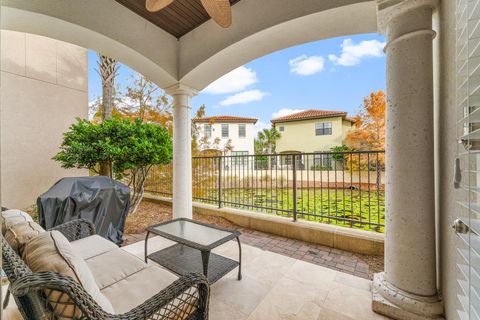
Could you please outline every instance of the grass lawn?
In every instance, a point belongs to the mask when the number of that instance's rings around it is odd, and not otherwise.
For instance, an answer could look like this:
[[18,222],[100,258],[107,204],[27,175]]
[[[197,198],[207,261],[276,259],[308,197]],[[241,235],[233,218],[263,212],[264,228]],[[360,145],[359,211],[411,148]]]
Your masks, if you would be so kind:
[[[384,192],[351,190],[347,189],[314,189],[307,190],[297,189],[297,218],[310,221],[314,221],[365,230],[380,232],[384,232],[384,227],[375,224],[383,225],[385,216]],[[293,189],[278,189],[266,190],[244,189],[237,189],[223,190],[222,197],[225,206],[256,211],[282,216],[293,217],[292,211],[294,207],[293,196]],[[217,189],[207,198],[216,199],[217,195]],[[369,222],[374,225],[366,224]]]

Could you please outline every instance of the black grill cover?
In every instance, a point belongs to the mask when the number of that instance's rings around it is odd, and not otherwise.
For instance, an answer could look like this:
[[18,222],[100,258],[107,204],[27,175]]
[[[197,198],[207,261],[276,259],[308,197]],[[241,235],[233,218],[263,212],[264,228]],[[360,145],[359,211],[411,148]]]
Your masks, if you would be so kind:
[[121,244],[125,222],[128,212],[130,203],[129,194],[129,187],[122,183],[105,176],[96,176],[92,177],[71,177],[63,178],[56,183],[46,192],[38,197],[37,202],[40,224],[43,228],[48,229],[57,226],[66,222],[82,218],[86,219],[94,223],[97,233],[101,236],[117,244]]

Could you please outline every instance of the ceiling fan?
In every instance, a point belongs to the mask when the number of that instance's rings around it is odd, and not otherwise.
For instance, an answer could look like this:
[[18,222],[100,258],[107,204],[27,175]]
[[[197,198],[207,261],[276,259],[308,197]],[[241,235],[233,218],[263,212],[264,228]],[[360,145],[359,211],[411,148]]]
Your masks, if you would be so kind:
[[[227,28],[231,25],[232,21],[231,5],[229,0],[200,0],[203,6],[211,18],[218,24],[223,28]],[[148,11],[153,12],[157,12],[161,10],[171,4],[175,0],[146,0],[145,6]]]

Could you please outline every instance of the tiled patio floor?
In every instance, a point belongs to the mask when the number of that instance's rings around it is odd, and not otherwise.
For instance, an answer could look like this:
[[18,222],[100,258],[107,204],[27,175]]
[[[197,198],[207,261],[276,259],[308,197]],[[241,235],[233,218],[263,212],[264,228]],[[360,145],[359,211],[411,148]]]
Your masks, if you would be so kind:
[[[243,319],[254,320],[298,319],[307,320],[373,320],[386,318],[374,313],[371,309],[371,281],[359,277],[265,250],[246,244],[249,240],[244,239],[242,247],[243,259],[242,271],[243,277],[241,281],[237,281],[237,268],[211,286],[210,320],[239,320]],[[236,242],[231,241],[214,250],[214,252],[238,260],[238,248]],[[160,237],[153,237],[148,241],[149,252],[169,246],[174,243]],[[144,242],[140,241],[123,248],[137,256],[144,257]]]
[[[243,259],[242,268],[243,280],[237,281],[237,268],[211,286],[210,315],[210,320],[288,320],[292,319],[311,320],[365,320],[388,319],[375,313],[371,309],[371,281],[352,275],[320,266],[315,264],[258,248],[247,243],[256,237],[252,236],[249,241],[244,235],[244,243],[242,247],[242,255]],[[236,242],[231,241],[213,250],[214,252],[238,260],[238,248]],[[161,237],[153,237],[149,239],[148,250],[152,252],[169,246],[174,243]],[[143,258],[144,254],[144,241],[139,241],[133,244],[123,247],[123,249]],[[9,319],[20,319],[11,299],[4,315]]]
[[[244,228],[238,230],[242,232],[241,239],[242,244],[246,244],[268,251],[308,262],[334,270],[350,274],[366,279],[373,279],[373,273],[383,271],[383,257],[374,257],[362,255],[305,242],[286,238]],[[124,245],[128,245],[145,239],[145,233],[140,234],[130,235],[125,236],[125,240]]]

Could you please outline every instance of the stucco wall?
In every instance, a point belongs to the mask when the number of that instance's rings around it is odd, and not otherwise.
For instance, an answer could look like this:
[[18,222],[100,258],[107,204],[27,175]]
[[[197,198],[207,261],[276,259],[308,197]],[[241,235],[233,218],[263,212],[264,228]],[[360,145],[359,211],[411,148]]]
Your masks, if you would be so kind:
[[62,139],[62,135],[75,120],[75,117],[86,117],[88,109],[87,66],[87,50],[77,46],[45,37],[17,32],[2,30],[1,35],[1,193],[2,205],[13,208],[23,208],[35,203],[37,196],[45,191],[62,176],[88,175],[86,170],[66,170],[50,158],[57,152]]
[[458,257],[456,250],[457,238],[451,226],[458,212],[455,201],[456,191],[453,187],[453,170],[458,144],[456,140],[456,131],[457,107],[455,103],[455,23],[456,1],[441,1],[440,10],[435,13],[434,25],[438,33],[435,43],[435,87],[436,91],[435,118],[437,145],[436,159],[438,169],[436,173],[437,193],[438,238],[440,246],[439,253],[439,281],[445,305],[446,319],[457,319],[456,311],[459,307],[457,303],[457,295],[459,288],[456,279],[459,272],[455,265]]
[[[255,128],[254,123],[245,123],[246,134],[244,138],[239,138],[239,128],[238,130],[239,123],[228,123],[229,127],[229,138],[222,138],[221,131],[222,123],[212,123],[212,136],[209,140],[210,145],[214,145],[215,138],[220,138],[220,148],[223,149],[227,143],[230,138],[231,144],[233,147],[233,151],[248,151],[248,155],[254,155],[254,150]],[[196,123],[199,131],[200,138],[204,136],[204,123]]]
[[[295,151],[306,152],[329,151],[331,147],[342,145],[348,127],[343,124],[344,122],[341,117],[320,119],[296,121],[280,123],[275,124],[276,128],[284,127],[284,131],[279,133],[281,133],[281,137],[277,142],[276,151],[278,152]],[[327,135],[315,136],[315,123],[330,122],[332,123],[332,135]]]

